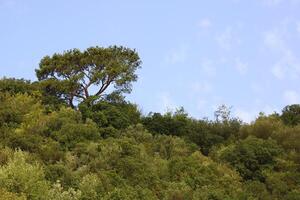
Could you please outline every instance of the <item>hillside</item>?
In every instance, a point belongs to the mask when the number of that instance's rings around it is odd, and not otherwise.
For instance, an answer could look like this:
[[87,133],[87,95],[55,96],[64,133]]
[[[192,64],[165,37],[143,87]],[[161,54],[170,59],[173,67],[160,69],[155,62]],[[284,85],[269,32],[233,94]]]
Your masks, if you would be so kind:
[[[135,51],[121,47],[99,48],[95,47],[83,52],[71,50],[63,54],[57,54],[43,58],[36,72],[38,81],[34,82],[12,78],[1,78],[0,83],[0,200],[18,199],[47,200],[94,200],[98,199],[121,200],[144,199],[183,200],[187,199],[202,200],[300,200],[300,105],[289,105],[280,112],[269,115],[261,113],[256,120],[248,124],[230,115],[230,109],[222,105],[215,113],[216,120],[198,119],[193,118],[181,108],[173,112],[141,114],[137,105],[127,102],[123,94],[131,91],[131,82],[138,80],[134,70],[140,67],[141,61]],[[93,85],[99,89],[93,95],[88,87]],[[110,94],[106,89],[111,87]]]

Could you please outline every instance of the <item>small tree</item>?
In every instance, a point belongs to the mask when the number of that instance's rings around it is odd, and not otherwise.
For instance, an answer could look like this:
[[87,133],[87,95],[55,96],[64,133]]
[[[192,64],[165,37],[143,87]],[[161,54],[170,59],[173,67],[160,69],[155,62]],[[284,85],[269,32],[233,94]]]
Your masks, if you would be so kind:
[[227,107],[227,106],[223,104],[224,105],[219,106],[215,112],[214,113],[216,121],[218,122],[222,121],[220,122],[228,122],[230,119],[231,111],[232,107]]
[[132,82],[137,80],[136,69],[140,67],[141,61],[136,51],[120,46],[111,46],[107,48],[95,46],[97,47],[91,47],[82,52],[77,49],[68,50],[61,54],[56,53],[52,56],[45,56],[41,61],[39,67],[36,71],[37,77],[46,92],[56,96],[65,100],[70,106],[74,107],[74,101],[78,101],[80,102],[89,99],[97,99],[105,94],[109,91],[110,86],[114,86],[114,92],[125,93],[131,93]]

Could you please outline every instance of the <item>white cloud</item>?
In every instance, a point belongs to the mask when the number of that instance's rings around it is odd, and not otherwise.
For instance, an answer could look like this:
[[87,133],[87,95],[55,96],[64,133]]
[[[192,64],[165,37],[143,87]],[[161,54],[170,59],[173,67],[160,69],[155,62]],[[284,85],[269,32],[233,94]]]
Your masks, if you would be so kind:
[[278,31],[276,30],[271,30],[273,31],[269,31],[265,33],[264,34],[264,42],[266,46],[272,49],[273,48],[277,50],[284,51],[286,50],[286,46],[284,41],[282,37]]
[[265,105],[262,109],[262,111],[266,114],[271,114],[275,112],[279,112],[277,111],[281,110],[273,106],[267,105]]
[[[240,108],[234,109],[233,115],[236,117],[237,117],[243,121],[244,122],[249,123],[255,120],[258,116],[261,111],[267,115],[271,114],[277,111],[278,111],[278,109],[269,105],[264,105],[266,106],[259,106],[259,109],[258,107],[253,109],[246,109]],[[260,101],[259,99],[258,101]]]
[[288,90],[284,92],[283,97],[286,103],[289,104],[299,104],[300,102],[300,97],[299,93],[295,92],[297,91],[290,90]]
[[169,52],[169,53],[165,58],[165,62],[169,64],[173,64],[182,63],[186,61],[188,55],[187,52],[187,47],[183,45],[184,46],[179,47],[178,49],[174,49]]
[[234,114],[234,116],[239,118],[240,119],[244,122],[249,123],[255,119],[258,113],[256,112],[258,111],[249,111],[239,108],[237,109],[235,109]]
[[259,0],[265,5],[272,6],[280,4],[282,1],[283,0]]
[[264,86],[260,83],[254,82],[252,83],[251,83],[250,87],[253,92],[257,94],[263,93],[264,91],[264,87],[266,86]]
[[271,70],[273,75],[277,78],[281,80],[284,79],[285,75],[285,71],[283,67],[283,66],[278,63],[274,65]]
[[242,62],[238,57],[235,61],[235,67],[238,72],[243,75],[247,73],[248,69],[248,64],[244,62]]
[[282,3],[289,3],[293,5],[300,3],[300,0],[259,0],[263,5],[270,6],[276,6],[281,4]]
[[284,34],[277,30],[273,30],[268,32],[264,34],[264,43],[267,48],[271,51],[277,54],[278,59],[271,69],[272,74],[277,78],[281,80],[288,78],[294,79],[299,78],[300,74],[300,62],[285,40]]
[[283,54],[281,59],[273,66],[272,71],[273,75],[277,78],[282,80],[286,78],[292,79],[296,79],[299,78],[300,74],[300,63],[292,52],[288,52],[288,51]]
[[207,103],[207,101],[203,99],[199,99],[196,103],[196,107],[197,111],[204,111],[206,109],[208,101]]
[[191,84],[191,89],[193,93],[207,93],[212,91],[212,85],[208,82],[195,82]]
[[198,26],[202,29],[207,29],[211,27],[212,25],[212,23],[210,19],[206,18],[202,19],[201,19],[198,24]]
[[203,73],[207,76],[215,76],[217,72],[213,62],[210,60],[203,60],[201,64],[201,69]]
[[217,35],[215,39],[216,39],[216,41],[221,48],[225,50],[231,50],[235,44],[236,45],[237,45],[241,43],[240,39],[238,39],[236,35],[234,33],[231,27],[227,27],[224,31]]
[[0,0],[0,6],[8,7],[12,7],[16,5],[18,3],[14,0]]
[[162,113],[172,110],[176,109],[177,107],[176,103],[174,102],[169,93],[165,92],[160,94],[158,100],[159,112],[163,112]]
[[296,29],[299,34],[300,32],[300,22],[298,22],[296,26]]

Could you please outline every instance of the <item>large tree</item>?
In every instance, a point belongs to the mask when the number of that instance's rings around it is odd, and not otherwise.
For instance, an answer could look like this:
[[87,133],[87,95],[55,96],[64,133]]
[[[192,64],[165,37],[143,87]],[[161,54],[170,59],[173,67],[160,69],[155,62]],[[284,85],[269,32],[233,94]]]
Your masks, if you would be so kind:
[[[41,83],[47,93],[54,95],[65,100],[70,106],[74,107],[74,102],[80,102],[89,99],[97,99],[105,94],[113,92],[126,93],[130,93],[132,88],[132,82],[137,80],[137,76],[134,72],[141,66],[141,61],[136,51],[131,49],[120,46],[111,46],[106,48],[97,46],[95,47],[91,47],[83,51],[76,49],[68,50],[61,54],[57,53],[51,56],[45,56],[41,61],[39,67],[36,71],[37,78]],[[114,87],[113,91],[110,86]]]

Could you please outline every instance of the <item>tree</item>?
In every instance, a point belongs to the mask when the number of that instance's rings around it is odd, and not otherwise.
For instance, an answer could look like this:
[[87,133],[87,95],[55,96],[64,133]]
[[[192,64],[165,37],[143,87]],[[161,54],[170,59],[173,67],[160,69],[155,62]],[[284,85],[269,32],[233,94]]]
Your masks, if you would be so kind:
[[137,76],[134,72],[141,66],[141,61],[136,51],[131,49],[120,46],[111,46],[106,48],[97,46],[95,47],[91,47],[82,52],[78,49],[74,49],[66,51],[62,54],[56,53],[52,56],[45,56],[41,61],[38,69],[36,69],[36,74],[38,79],[42,84],[45,90],[55,96],[57,96],[63,99],[72,107],[74,107],[74,101],[82,102],[88,99],[92,99],[92,102],[100,97],[103,97],[107,91],[112,91],[109,86],[114,86],[115,90],[114,92],[124,93],[131,93],[132,82],[137,80]]
[[300,124],[300,104],[294,104],[292,105],[286,106],[282,111],[282,113],[281,118],[286,125],[289,125],[294,126],[298,124]]
[[230,119],[231,111],[232,107],[227,107],[227,106],[223,104],[224,105],[219,106],[217,110],[214,112],[215,118],[217,122],[221,121],[222,122],[228,122]]
[[5,78],[0,79],[0,91],[1,93],[5,93],[5,92],[9,93],[13,95],[14,94],[21,93],[25,93],[32,94],[34,89],[33,86],[29,80],[21,79],[9,78],[3,77]]
[[227,162],[233,166],[240,174],[244,180],[255,180],[263,182],[265,181],[264,170],[269,169],[273,169],[276,165],[276,157],[282,153],[282,149],[279,147],[275,141],[271,139],[267,140],[261,139],[251,136],[243,140],[236,144],[227,146],[219,150],[220,154],[218,155],[219,159]]

